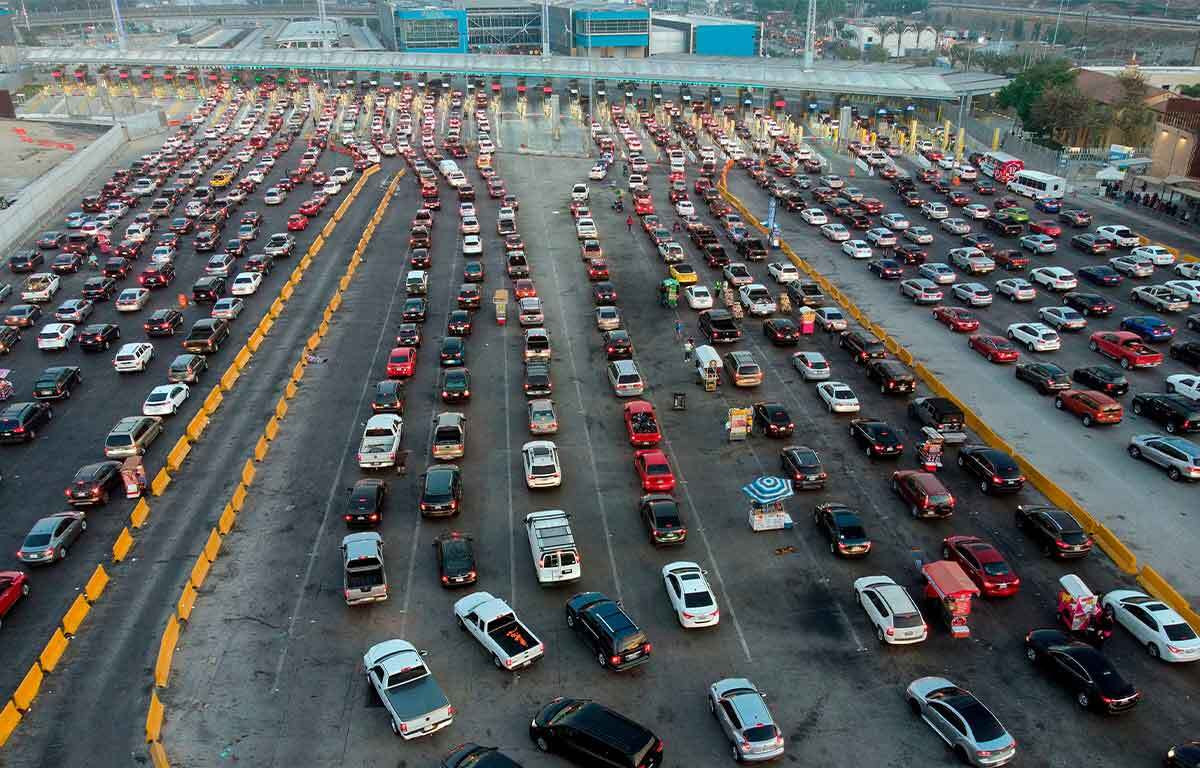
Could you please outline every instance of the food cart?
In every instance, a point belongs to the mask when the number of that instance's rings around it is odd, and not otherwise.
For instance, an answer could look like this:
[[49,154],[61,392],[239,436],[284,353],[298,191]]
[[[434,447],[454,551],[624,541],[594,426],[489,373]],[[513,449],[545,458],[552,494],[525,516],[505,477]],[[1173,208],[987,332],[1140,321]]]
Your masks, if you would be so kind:
[[133,456],[125,459],[122,466],[121,473],[126,497],[131,499],[141,497],[146,489],[147,478],[142,456]]
[[742,491],[750,499],[750,506],[748,520],[751,529],[756,532],[763,531],[792,529],[793,521],[784,508],[783,501],[794,494],[791,479],[774,476],[762,476],[742,487]]
[[949,628],[952,636],[957,639],[970,637],[970,630],[966,619],[970,615],[972,598],[978,596],[979,590],[957,563],[947,560],[942,560],[923,565],[921,569],[926,581],[923,594],[928,601],[936,603],[943,619]]
[[921,431],[924,439],[918,446],[918,461],[926,472],[936,472],[942,465],[944,438],[937,430],[929,426],[924,426]]
[[660,284],[658,288],[658,294],[659,304],[664,307],[673,308],[677,307],[679,282],[673,278],[665,278]]
[[1067,574],[1059,578],[1060,588],[1057,601],[1057,618],[1068,632],[1094,645],[1099,645],[1111,635],[1113,630],[1113,617],[1103,609],[1098,598],[1080,577],[1074,574]]
[[506,324],[506,317],[508,298],[508,291],[504,289],[499,289],[494,292],[493,301],[495,306],[496,318],[497,324],[502,326]]
[[803,335],[811,335],[815,332],[816,312],[811,307],[805,306],[801,306],[798,313],[799,319],[800,333]]
[[0,370],[0,401],[8,400],[14,393],[14,388],[8,377],[11,371],[5,368]]

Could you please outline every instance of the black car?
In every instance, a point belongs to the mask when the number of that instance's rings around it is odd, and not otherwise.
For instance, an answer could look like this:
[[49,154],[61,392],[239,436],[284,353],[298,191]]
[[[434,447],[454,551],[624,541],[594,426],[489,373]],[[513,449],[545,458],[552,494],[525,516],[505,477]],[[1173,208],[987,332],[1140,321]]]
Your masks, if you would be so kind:
[[407,322],[398,325],[395,340],[395,346],[420,347],[422,339],[421,326],[415,323]]
[[451,516],[460,512],[462,494],[463,493],[461,468],[453,464],[441,464],[430,467],[423,476],[419,501],[419,508],[423,516]]
[[1061,210],[1057,217],[1060,222],[1066,223],[1074,227],[1079,228],[1090,226],[1093,220],[1092,215],[1087,211],[1076,209]]
[[465,365],[466,346],[462,338],[455,336],[448,336],[443,339],[439,353],[440,365],[444,367]]
[[219,233],[215,230],[203,230],[194,238],[193,245],[195,252],[211,252],[215,249],[219,240]]
[[909,243],[900,243],[893,249],[892,258],[902,264],[913,265],[921,265],[925,263],[927,259],[927,252],[917,244]]
[[552,382],[549,363],[541,362],[529,362],[525,364],[523,388],[525,396],[535,397],[548,396],[552,393]]
[[593,283],[592,288],[594,302],[597,306],[610,305],[614,305],[617,300],[617,293],[615,288],[611,282],[605,281]]
[[74,388],[83,381],[81,370],[78,366],[55,366],[45,369],[35,381],[33,387],[33,396],[38,400],[52,400],[69,399]]
[[1020,362],[1015,368],[1015,375],[1017,379],[1030,383],[1043,395],[1056,391],[1071,389],[1070,379],[1065,369],[1055,364],[1046,362]]
[[631,338],[626,330],[612,330],[604,333],[603,340],[607,360],[631,359],[633,355],[633,347]]
[[1064,305],[1074,308],[1085,315],[1105,316],[1116,310],[1116,304],[1099,294],[1071,291],[1062,295]]
[[1103,264],[1101,265],[1091,265],[1083,267],[1076,271],[1077,277],[1081,278],[1092,284],[1102,286],[1113,286],[1118,285],[1123,282],[1124,276],[1108,265]]
[[1044,669],[1058,682],[1072,693],[1079,706],[1085,709],[1095,709],[1108,714],[1116,714],[1128,711],[1136,706],[1141,696],[1140,692],[1122,677],[1103,654],[1096,647],[1071,637],[1059,629],[1034,629],[1025,636],[1026,657],[1034,664]]
[[153,311],[144,322],[143,327],[148,336],[155,337],[174,336],[176,332],[182,329],[184,318],[182,313],[176,309],[164,308]]
[[867,378],[878,381],[881,394],[909,393],[915,389],[915,377],[905,365],[895,360],[884,358],[875,358],[867,361],[866,370]]
[[1010,237],[1016,237],[1024,233],[1024,224],[994,217],[990,217],[983,220],[984,228],[990,230],[994,231],[1003,236]]
[[1032,505],[1019,505],[1015,513],[1015,526],[1031,538],[1043,554],[1061,559],[1084,558],[1093,548],[1093,539],[1070,513],[1056,507]]
[[93,277],[86,279],[81,289],[81,297],[95,301],[102,301],[111,299],[116,290],[116,283],[112,278],[106,277]]
[[818,529],[827,540],[830,553],[842,557],[863,557],[869,554],[872,544],[859,515],[855,511],[840,503],[824,503],[816,506],[813,513],[813,520]]
[[1195,366],[1200,366],[1200,342],[1188,341],[1183,342],[1177,342],[1171,345],[1169,352],[1171,358]]
[[718,268],[722,268],[730,264],[731,260],[721,244],[711,242],[704,245],[701,249],[704,256],[705,260],[709,267]]
[[899,279],[903,277],[903,272],[902,265],[899,261],[889,258],[873,259],[867,263],[867,267],[868,271],[885,280]]
[[80,349],[93,352],[106,351],[116,342],[120,339],[120,327],[110,323],[101,323],[84,326],[77,334]]
[[774,344],[778,346],[794,346],[799,343],[800,335],[799,328],[795,322],[788,318],[771,318],[763,321],[763,334]]
[[1143,416],[1162,425],[1169,434],[1200,432],[1200,409],[1195,402],[1180,394],[1140,393],[1134,396],[1131,406],[1134,415]]
[[753,405],[753,427],[759,434],[779,438],[791,436],[794,431],[794,423],[791,419],[784,405],[778,402],[758,402]]
[[456,367],[447,370],[442,374],[441,391],[441,400],[448,403],[469,401],[470,397],[470,373],[466,367]]
[[426,318],[427,304],[423,297],[413,297],[405,300],[402,310],[402,320],[407,323],[424,323]]
[[66,242],[66,237],[65,233],[58,231],[49,231],[44,233],[36,242],[36,246],[40,249],[47,250],[54,250],[60,248]]
[[1007,453],[984,445],[965,445],[960,448],[956,463],[980,480],[980,488],[985,494],[996,493],[1008,493],[1020,491],[1024,486],[1026,480],[1018,464]]
[[863,363],[870,359],[879,359],[887,357],[887,351],[882,341],[868,332],[856,330],[842,331],[839,340],[839,346],[852,354],[856,362]]
[[392,379],[386,379],[377,383],[371,405],[373,413],[390,413],[403,414],[405,406],[405,388],[402,380]]
[[[455,587],[473,584],[477,581],[477,569],[472,537],[458,532],[449,532],[437,536],[433,543],[438,569],[440,583],[446,587]],[[476,766],[475,762],[469,765]]]
[[449,311],[447,321],[447,333],[453,336],[467,336],[471,334],[472,328],[472,317],[469,311],[462,309],[458,309]]
[[0,354],[6,354],[10,353],[21,338],[20,328],[4,325],[0,327]]
[[192,298],[194,302],[212,304],[219,300],[225,292],[226,283],[225,278],[217,275],[206,275],[197,279],[192,285]]
[[1192,741],[1175,745],[1169,748],[1163,761],[1164,768],[1200,768],[1200,741]]
[[[51,272],[60,275],[72,274],[78,272],[82,265],[82,258],[77,254],[69,252],[64,252],[56,255],[50,265]],[[120,261],[124,262],[123,258]]]
[[429,250],[425,248],[414,248],[409,255],[409,261],[411,269],[430,269],[432,262],[431,256]]
[[64,491],[67,503],[73,507],[107,504],[112,494],[123,495],[124,485],[121,470],[122,466],[121,462],[109,460],[85,465],[77,471],[71,483]]
[[1112,243],[1107,240],[1094,233],[1088,233],[1084,232],[1073,236],[1070,241],[1071,246],[1077,250],[1093,255],[1097,255],[1105,253],[1110,250]]
[[463,283],[460,286],[456,301],[458,308],[462,310],[476,310],[480,308],[482,299],[478,285],[471,283]]
[[53,412],[50,404],[40,401],[11,403],[0,411],[0,443],[28,442],[36,439],[38,428],[49,424],[53,417]]
[[855,440],[859,447],[864,449],[868,457],[898,457],[902,454],[904,447],[903,443],[895,431],[885,421],[869,418],[859,418],[851,421],[848,428],[850,437]]
[[682,544],[687,538],[687,529],[682,520],[678,504],[670,494],[649,494],[642,497],[639,504],[639,515],[648,531],[650,542],[653,546],[665,546]]
[[1129,389],[1129,383],[1124,373],[1117,369],[1106,365],[1095,365],[1076,369],[1071,374],[1071,380],[1089,389],[1096,390],[1114,397],[1118,397],[1127,393]]
[[101,275],[116,280],[122,279],[129,274],[131,267],[131,262],[123,257],[117,256],[106,259],[101,267]]
[[829,475],[824,471],[818,455],[814,450],[805,446],[787,446],[781,450],[780,456],[782,473],[790,479],[794,487],[802,489],[819,489],[824,487]]
[[565,620],[567,625],[593,652],[598,663],[603,667],[616,671],[622,671],[649,662],[652,645],[645,634],[627,614],[619,603],[598,592],[586,592],[575,595],[567,601],[565,608]]
[[12,273],[28,273],[33,272],[44,263],[44,256],[40,251],[30,250],[22,250],[12,255],[9,260],[9,268]]
[[224,252],[237,258],[242,258],[245,254],[245,242],[238,238],[236,239],[231,239],[226,241]]
[[244,271],[258,272],[264,275],[269,275],[274,266],[274,258],[264,253],[259,253],[251,256],[244,264]]
[[389,488],[385,481],[377,479],[363,479],[356,482],[350,490],[344,520],[348,526],[378,526],[382,523],[386,505],[386,499]]
[[589,760],[588,754],[605,754],[605,763],[623,768],[660,768],[663,764],[664,742],[643,726],[605,706],[590,700],[558,697],[544,706],[533,718],[530,727],[530,737],[540,751],[577,755],[583,760]]

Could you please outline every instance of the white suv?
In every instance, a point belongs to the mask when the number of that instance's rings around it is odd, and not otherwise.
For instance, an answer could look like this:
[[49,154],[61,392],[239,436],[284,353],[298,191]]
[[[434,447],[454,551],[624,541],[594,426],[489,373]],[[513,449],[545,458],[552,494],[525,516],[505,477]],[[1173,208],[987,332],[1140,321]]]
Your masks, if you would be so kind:
[[905,588],[897,584],[887,576],[880,575],[858,578],[853,585],[855,595],[876,629],[876,636],[882,644],[912,644],[924,641],[928,635],[928,628],[917,606]]

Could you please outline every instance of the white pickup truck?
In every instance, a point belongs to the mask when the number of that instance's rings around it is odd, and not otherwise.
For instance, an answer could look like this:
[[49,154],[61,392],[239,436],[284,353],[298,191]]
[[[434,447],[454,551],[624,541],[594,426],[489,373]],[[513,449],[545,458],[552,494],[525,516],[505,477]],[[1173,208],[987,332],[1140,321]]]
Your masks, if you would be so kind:
[[395,465],[401,442],[403,419],[395,414],[378,414],[372,416],[367,422],[357,455],[358,466],[364,469],[388,468]]
[[505,670],[517,670],[532,664],[544,655],[544,646],[533,633],[520,622],[505,601],[481,590],[462,598],[453,605],[459,627],[473,635],[483,647],[497,668]]
[[368,649],[363,660],[369,685],[373,688],[387,712],[393,732],[408,741],[432,733],[452,724],[455,710],[432,676],[421,655],[412,644],[397,638],[374,645]]
[[42,303],[50,301],[60,288],[60,280],[57,275],[50,273],[36,273],[29,276],[25,282],[21,294],[21,301],[31,303]]

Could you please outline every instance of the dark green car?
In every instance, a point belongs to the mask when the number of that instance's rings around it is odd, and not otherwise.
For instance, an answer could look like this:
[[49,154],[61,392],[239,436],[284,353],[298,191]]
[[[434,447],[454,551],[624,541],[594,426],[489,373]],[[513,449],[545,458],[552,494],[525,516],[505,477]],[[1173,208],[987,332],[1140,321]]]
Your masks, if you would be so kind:
[[34,384],[33,393],[36,400],[56,400],[69,398],[74,387],[82,381],[81,368],[74,366],[54,366],[44,370]]
[[470,397],[470,374],[467,368],[463,367],[446,370],[442,377],[441,396],[443,401],[448,403],[468,401]]

